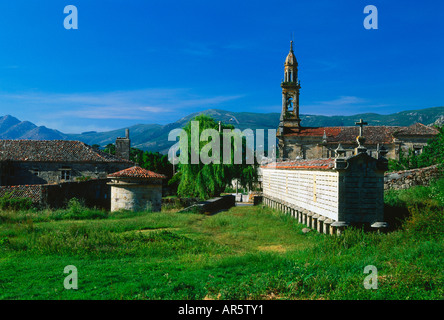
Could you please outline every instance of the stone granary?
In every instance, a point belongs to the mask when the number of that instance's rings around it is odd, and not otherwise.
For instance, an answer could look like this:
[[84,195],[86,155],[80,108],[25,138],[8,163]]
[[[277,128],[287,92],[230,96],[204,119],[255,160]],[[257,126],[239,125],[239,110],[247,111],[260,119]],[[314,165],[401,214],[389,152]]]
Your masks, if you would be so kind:
[[[135,164],[127,158],[126,159],[97,150],[86,144],[80,141],[58,140],[0,140],[0,185],[4,186],[19,185],[50,184],[87,179],[105,179],[109,173],[115,172],[132,166]],[[125,145],[129,148],[128,144]]]
[[142,168],[138,166],[133,166],[133,167],[110,174],[108,176],[112,181],[108,183],[111,187],[111,211],[117,211],[122,209],[126,210],[137,211],[149,210],[154,211],[161,211],[162,187],[162,180],[166,178],[166,176]]
[[283,162],[271,163],[262,167],[261,171],[263,182],[263,201],[267,205],[291,214],[301,222],[318,231],[326,233],[334,233],[349,225],[358,225],[366,227],[379,228],[388,226],[384,221],[384,173],[387,169],[387,160],[384,156],[387,150],[381,150],[377,158],[370,157],[362,145],[362,138],[354,156],[344,156],[344,149],[338,148],[336,158],[331,158],[311,160],[298,160]]
[[[333,157],[335,149],[341,144],[348,156],[352,156],[357,145],[355,140],[359,133],[359,128],[351,126],[323,127],[304,127],[299,116],[299,97],[301,85],[298,76],[298,64],[293,49],[293,44],[291,41],[290,50],[284,63],[284,78],[281,84],[282,92],[282,108],[277,135],[279,142],[279,158],[284,159],[312,159]],[[437,129],[417,123],[408,127],[398,126],[366,126],[365,131],[367,153],[376,155],[378,147],[383,147],[388,151],[387,158],[394,159],[399,159],[400,151],[407,152],[412,149],[417,153],[421,153],[428,140],[435,137],[439,133]]]

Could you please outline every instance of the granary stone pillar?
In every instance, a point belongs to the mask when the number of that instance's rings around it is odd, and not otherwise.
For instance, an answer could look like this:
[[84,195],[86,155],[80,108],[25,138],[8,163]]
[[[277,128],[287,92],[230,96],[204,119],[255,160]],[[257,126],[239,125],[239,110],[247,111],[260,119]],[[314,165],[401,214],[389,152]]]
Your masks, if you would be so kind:
[[388,226],[388,223],[384,222],[376,222],[372,224],[371,223],[371,227],[377,231],[378,232],[380,232],[386,230]]
[[317,231],[320,233],[323,233],[323,226],[324,222],[327,218],[323,216],[320,216],[318,219],[317,227]]
[[166,176],[135,166],[130,168],[113,173],[107,176],[112,180],[108,183],[111,187],[111,211],[125,210],[136,211],[150,210],[151,211],[161,211],[162,185],[162,180],[166,178]]
[[312,225],[311,227],[315,230],[317,230],[318,218],[321,216],[318,214],[314,214],[312,217]]
[[301,208],[298,208],[298,221],[299,223],[303,223],[303,213]]
[[312,216],[314,215],[312,211],[311,213],[310,210],[307,214],[307,222],[306,224],[310,229],[312,225]]
[[332,231],[333,234],[341,235],[346,227],[350,226],[349,225],[347,222],[341,221],[336,221],[332,223],[331,226],[333,228]]
[[308,211],[304,209],[302,213],[303,214],[302,221],[303,224],[307,225],[307,217]]
[[330,234],[330,225],[331,225],[333,221],[330,219],[326,219],[323,224],[323,233],[326,234]]

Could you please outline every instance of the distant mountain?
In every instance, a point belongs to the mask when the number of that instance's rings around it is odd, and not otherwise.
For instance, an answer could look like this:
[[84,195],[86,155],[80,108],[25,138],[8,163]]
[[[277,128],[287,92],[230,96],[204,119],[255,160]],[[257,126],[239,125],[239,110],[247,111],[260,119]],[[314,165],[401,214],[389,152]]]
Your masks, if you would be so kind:
[[8,115],[7,115],[0,118],[0,134],[1,134],[9,129],[14,126],[20,123],[20,121],[16,118],[12,116]]
[[[129,127],[132,147],[150,151],[158,151],[164,153],[176,142],[168,142],[168,135],[171,130],[182,127],[197,115],[205,114],[225,123],[229,123],[242,130],[249,128],[253,130],[260,129],[276,129],[279,123],[280,113],[272,113],[233,112],[216,109],[211,109],[191,114],[173,123],[164,125],[154,124],[140,124]],[[301,124],[306,127],[327,126],[353,126],[355,122],[362,118],[371,125],[400,126],[407,126],[419,122],[426,125],[444,125],[444,106],[425,109],[405,111],[388,115],[382,115],[374,113],[367,113],[348,116],[341,116],[301,115]],[[125,128],[104,132],[91,131],[80,134],[67,134],[42,126],[38,127],[29,121],[21,121],[7,114],[7,116],[0,117],[0,139],[24,139],[47,140],[79,140],[90,145],[95,144],[105,146],[110,143],[114,143],[116,138],[125,136]]]
[[371,125],[396,126],[408,126],[418,122],[426,125],[441,124],[444,118],[444,107],[434,107],[425,109],[405,111],[387,115],[382,115],[374,113],[366,113],[349,116],[330,116],[308,115],[301,115],[301,122],[306,126],[352,126],[356,120],[363,119]]
[[31,122],[27,121],[21,121],[11,115],[7,115],[0,118],[0,139],[9,139],[44,140],[63,140],[67,139],[67,135],[64,134],[59,131],[42,126],[37,126]]
[[[280,113],[272,113],[234,112],[216,109],[209,109],[204,111],[191,114],[173,123],[165,125],[145,124],[141,124],[129,127],[132,146],[141,149],[149,151],[158,151],[165,154],[175,142],[168,141],[168,135],[171,130],[182,127],[197,115],[201,114],[205,114],[212,117],[217,121],[221,121],[225,123],[229,123],[242,130],[249,128],[253,130],[260,129],[277,129],[279,123]],[[350,116],[339,116],[301,115],[301,123],[305,126],[309,127],[324,126],[354,126],[356,121],[362,118],[371,125],[402,126],[407,126],[419,122],[426,125],[441,124],[444,122],[444,107],[437,107],[419,110],[405,111],[388,115],[382,115],[374,113],[357,114]],[[124,136],[124,129],[120,129],[112,131],[99,133],[92,133],[77,135],[68,135],[69,139],[80,140],[90,144],[95,143],[104,146],[109,143],[114,143],[116,137]]]

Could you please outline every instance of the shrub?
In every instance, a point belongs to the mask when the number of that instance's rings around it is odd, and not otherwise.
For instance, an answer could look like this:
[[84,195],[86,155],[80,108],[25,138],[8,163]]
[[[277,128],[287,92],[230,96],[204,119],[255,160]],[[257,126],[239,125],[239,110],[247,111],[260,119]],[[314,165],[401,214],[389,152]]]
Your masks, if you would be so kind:
[[85,206],[84,201],[73,197],[68,201],[66,213],[63,215],[63,218],[79,220],[77,219],[103,219],[108,217],[108,212],[101,210],[95,209],[91,209]]
[[30,198],[22,197],[13,197],[13,193],[11,192],[12,193],[7,193],[2,197],[0,197],[0,209],[3,210],[21,211],[25,210],[29,210],[32,206],[33,204],[31,199]]
[[444,178],[443,178],[431,183],[430,188],[430,197],[434,200],[436,201],[439,206],[444,207]]
[[91,176],[80,176],[82,177],[78,177],[77,176],[76,181],[82,182],[83,181],[88,181],[92,179]]
[[416,186],[408,189],[400,190],[387,190],[384,195],[386,221],[393,225],[394,224],[401,225],[408,230],[412,230],[415,232],[430,234],[435,234],[438,230],[442,230],[444,206],[444,177],[431,183],[430,186]]
[[410,217],[405,221],[404,227],[407,232],[416,237],[428,236],[435,237],[442,237],[444,234],[444,216],[443,212],[442,207],[439,207],[431,205],[425,206],[416,206],[409,208],[410,213]]

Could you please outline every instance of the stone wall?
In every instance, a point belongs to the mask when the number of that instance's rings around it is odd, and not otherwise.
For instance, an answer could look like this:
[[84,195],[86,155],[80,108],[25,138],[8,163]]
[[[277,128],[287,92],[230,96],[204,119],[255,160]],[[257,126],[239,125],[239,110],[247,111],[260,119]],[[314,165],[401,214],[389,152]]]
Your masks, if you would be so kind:
[[74,198],[80,199],[84,201],[86,206],[101,208],[108,210],[110,209],[110,201],[111,191],[110,186],[107,185],[108,179],[96,179],[80,182],[67,182],[58,184],[48,185],[45,186],[47,190],[46,197],[46,202],[50,207],[57,208],[65,206],[69,199]]
[[370,223],[368,222],[384,221],[384,172],[386,168],[382,169],[378,166],[382,163],[375,161],[370,156],[366,157],[351,157],[348,161],[346,170],[340,170],[339,184],[338,188],[339,206],[339,214],[340,220],[349,222]]
[[107,185],[108,179],[96,179],[82,182],[67,182],[58,184],[32,185],[4,186],[0,187],[0,197],[12,192],[13,197],[26,197],[32,199],[33,203],[37,205],[46,206],[53,208],[57,208],[64,207],[71,198],[75,198],[83,200],[86,206],[91,207],[103,208],[109,210],[110,206],[110,187]]
[[179,212],[190,212],[209,213],[213,213],[222,210],[226,210],[234,206],[235,206],[235,195],[225,195],[223,196],[214,198],[194,204],[193,205],[182,210]]
[[384,176],[384,189],[395,189],[393,190],[406,189],[418,185],[427,185],[433,180],[438,178],[443,175],[443,169],[437,165],[428,167],[387,173]]
[[75,181],[79,178],[83,178],[88,177],[92,179],[105,179],[108,174],[128,168],[128,163],[76,163],[68,162],[64,163],[52,162],[34,162],[30,161],[16,162],[9,161],[2,164],[1,171],[3,177],[0,181],[3,185],[15,186],[16,185],[51,184],[65,182],[62,178],[62,170],[66,170],[69,171],[69,181]]
[[111,211],[125,210],[142,211],[144,210],[161,211],[162,197],[162,183],[142,184],[111,183]]
[[[295,136],[283,137],[284,143],[280,143],[280,154],[285,155],[285,158],[290,159],[297,159],[298,157],[304,159],[317,159],[335,157],[335,150],[338,146],[338,143],[322,143],[322,137],[300,136],[302,137]],[[396,150],[400,148],[400,146],[393,143],[387,143],[383,145],[387,151],[386,157],[390,159],[399,159],[399,152]],[[341,142],[341,146],[345,149],[345,156],[353,156],[355,153],[355,148],[357,147],[357,143],[349,143]],[[365,146],[369,155],[373,157],[377,157],[377,150],[378,146],[374,144],[367,144]],[[415,143],[416,147],[419,143]],[[423,143],[424,146],[427,143]]]

